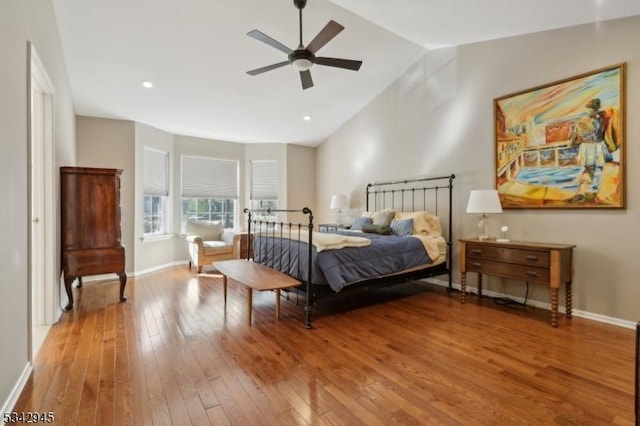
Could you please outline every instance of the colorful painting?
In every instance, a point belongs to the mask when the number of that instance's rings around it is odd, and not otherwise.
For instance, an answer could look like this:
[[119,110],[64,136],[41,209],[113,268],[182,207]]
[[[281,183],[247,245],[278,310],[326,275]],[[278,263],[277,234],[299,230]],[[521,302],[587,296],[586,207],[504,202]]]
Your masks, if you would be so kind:
[[624,136],[625,98],[625,63],[494,99],[495,126],[496,184],[503,208],[625,208],[625,140]]

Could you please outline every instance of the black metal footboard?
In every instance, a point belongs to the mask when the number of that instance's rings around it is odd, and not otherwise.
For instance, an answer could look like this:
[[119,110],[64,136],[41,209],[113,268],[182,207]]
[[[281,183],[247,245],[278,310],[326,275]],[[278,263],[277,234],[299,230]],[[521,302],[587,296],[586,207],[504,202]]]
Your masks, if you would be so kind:
[[[248,214],[247,225],[248,238],[246,240],[246,252],[249,259],[252,253],[254,261],[286,273],[302,281],[303,289],[305,293],[305,326],[311,329],[311,314],[313,302],[313,294],[311,290],[313,274],[313,213],[307,206],[300,210],[281,210],[273,209],[257,210],[243,209]],[[264,214],[271,215],[275,213],[301,213],[307,216],[309,222],[296,224],[289,222],[268,221],[253,218],[257,215]]]

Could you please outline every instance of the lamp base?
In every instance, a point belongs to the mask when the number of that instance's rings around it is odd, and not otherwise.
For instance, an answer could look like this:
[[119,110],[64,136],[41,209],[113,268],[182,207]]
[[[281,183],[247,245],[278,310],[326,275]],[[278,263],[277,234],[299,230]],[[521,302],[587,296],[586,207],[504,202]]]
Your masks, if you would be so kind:
[[495,240],[497,241],[495,242],[510,242],[510,239],[501,238],[499,238]]

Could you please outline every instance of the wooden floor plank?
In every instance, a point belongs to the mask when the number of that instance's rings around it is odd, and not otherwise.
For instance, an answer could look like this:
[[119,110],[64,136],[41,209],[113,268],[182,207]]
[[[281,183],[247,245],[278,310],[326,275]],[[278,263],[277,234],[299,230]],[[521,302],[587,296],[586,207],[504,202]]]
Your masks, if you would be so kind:
[[74,289],[77,304],[52,327],[34,363],[34,369],[14,409],[18,411],[53,411],[59,424],[106,425],[266,425],[440,424],[451,425],[540,424],[551,425],[586,424],[634,425],[634,331],[579,318],[561,319],[558,329],[548,326],[548,311],[528,307],[496,305],[491,299],[471,296],[465,306],[441,287],[426,283],[411,283],[315,306],[313,330],[304,329],[303,300],[281,298],[281,320],[274,317],[274,293],[254,292],[254,325],[247,325],[246,288],[230,279],[226,308],[223,301],[221,276],[214,274],[197,274],[183,266],[129,279],[127,286],[128,302],[118,303],[118,281],[86,282],[82,289]]

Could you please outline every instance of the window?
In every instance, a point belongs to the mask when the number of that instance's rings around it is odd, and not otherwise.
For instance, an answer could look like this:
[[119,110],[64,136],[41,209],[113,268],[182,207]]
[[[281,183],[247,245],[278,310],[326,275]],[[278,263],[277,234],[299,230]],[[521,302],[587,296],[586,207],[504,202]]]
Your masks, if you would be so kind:
[[239,165],[238,161],[213,159],[204,157],[188,156],[182,156],[182,232],[186,230],[186,220],[193,219],[207,221],[221,221],[226,229],[237,227],[238,205],[238,173]]
[[169,192],[168,174],[169,162],[169,157],[168,153],[155,150],[144,147],[144,203],[143,236],[163,235],[167,233],[167,199]]
[[[250,201],[250,209],[255,210],[278,209],[278,162],[274,160],[264,160],[262,161],[251,161],[251,178]],[[257,220],[277,221],[277,214],[259,213],[254,216]]]

